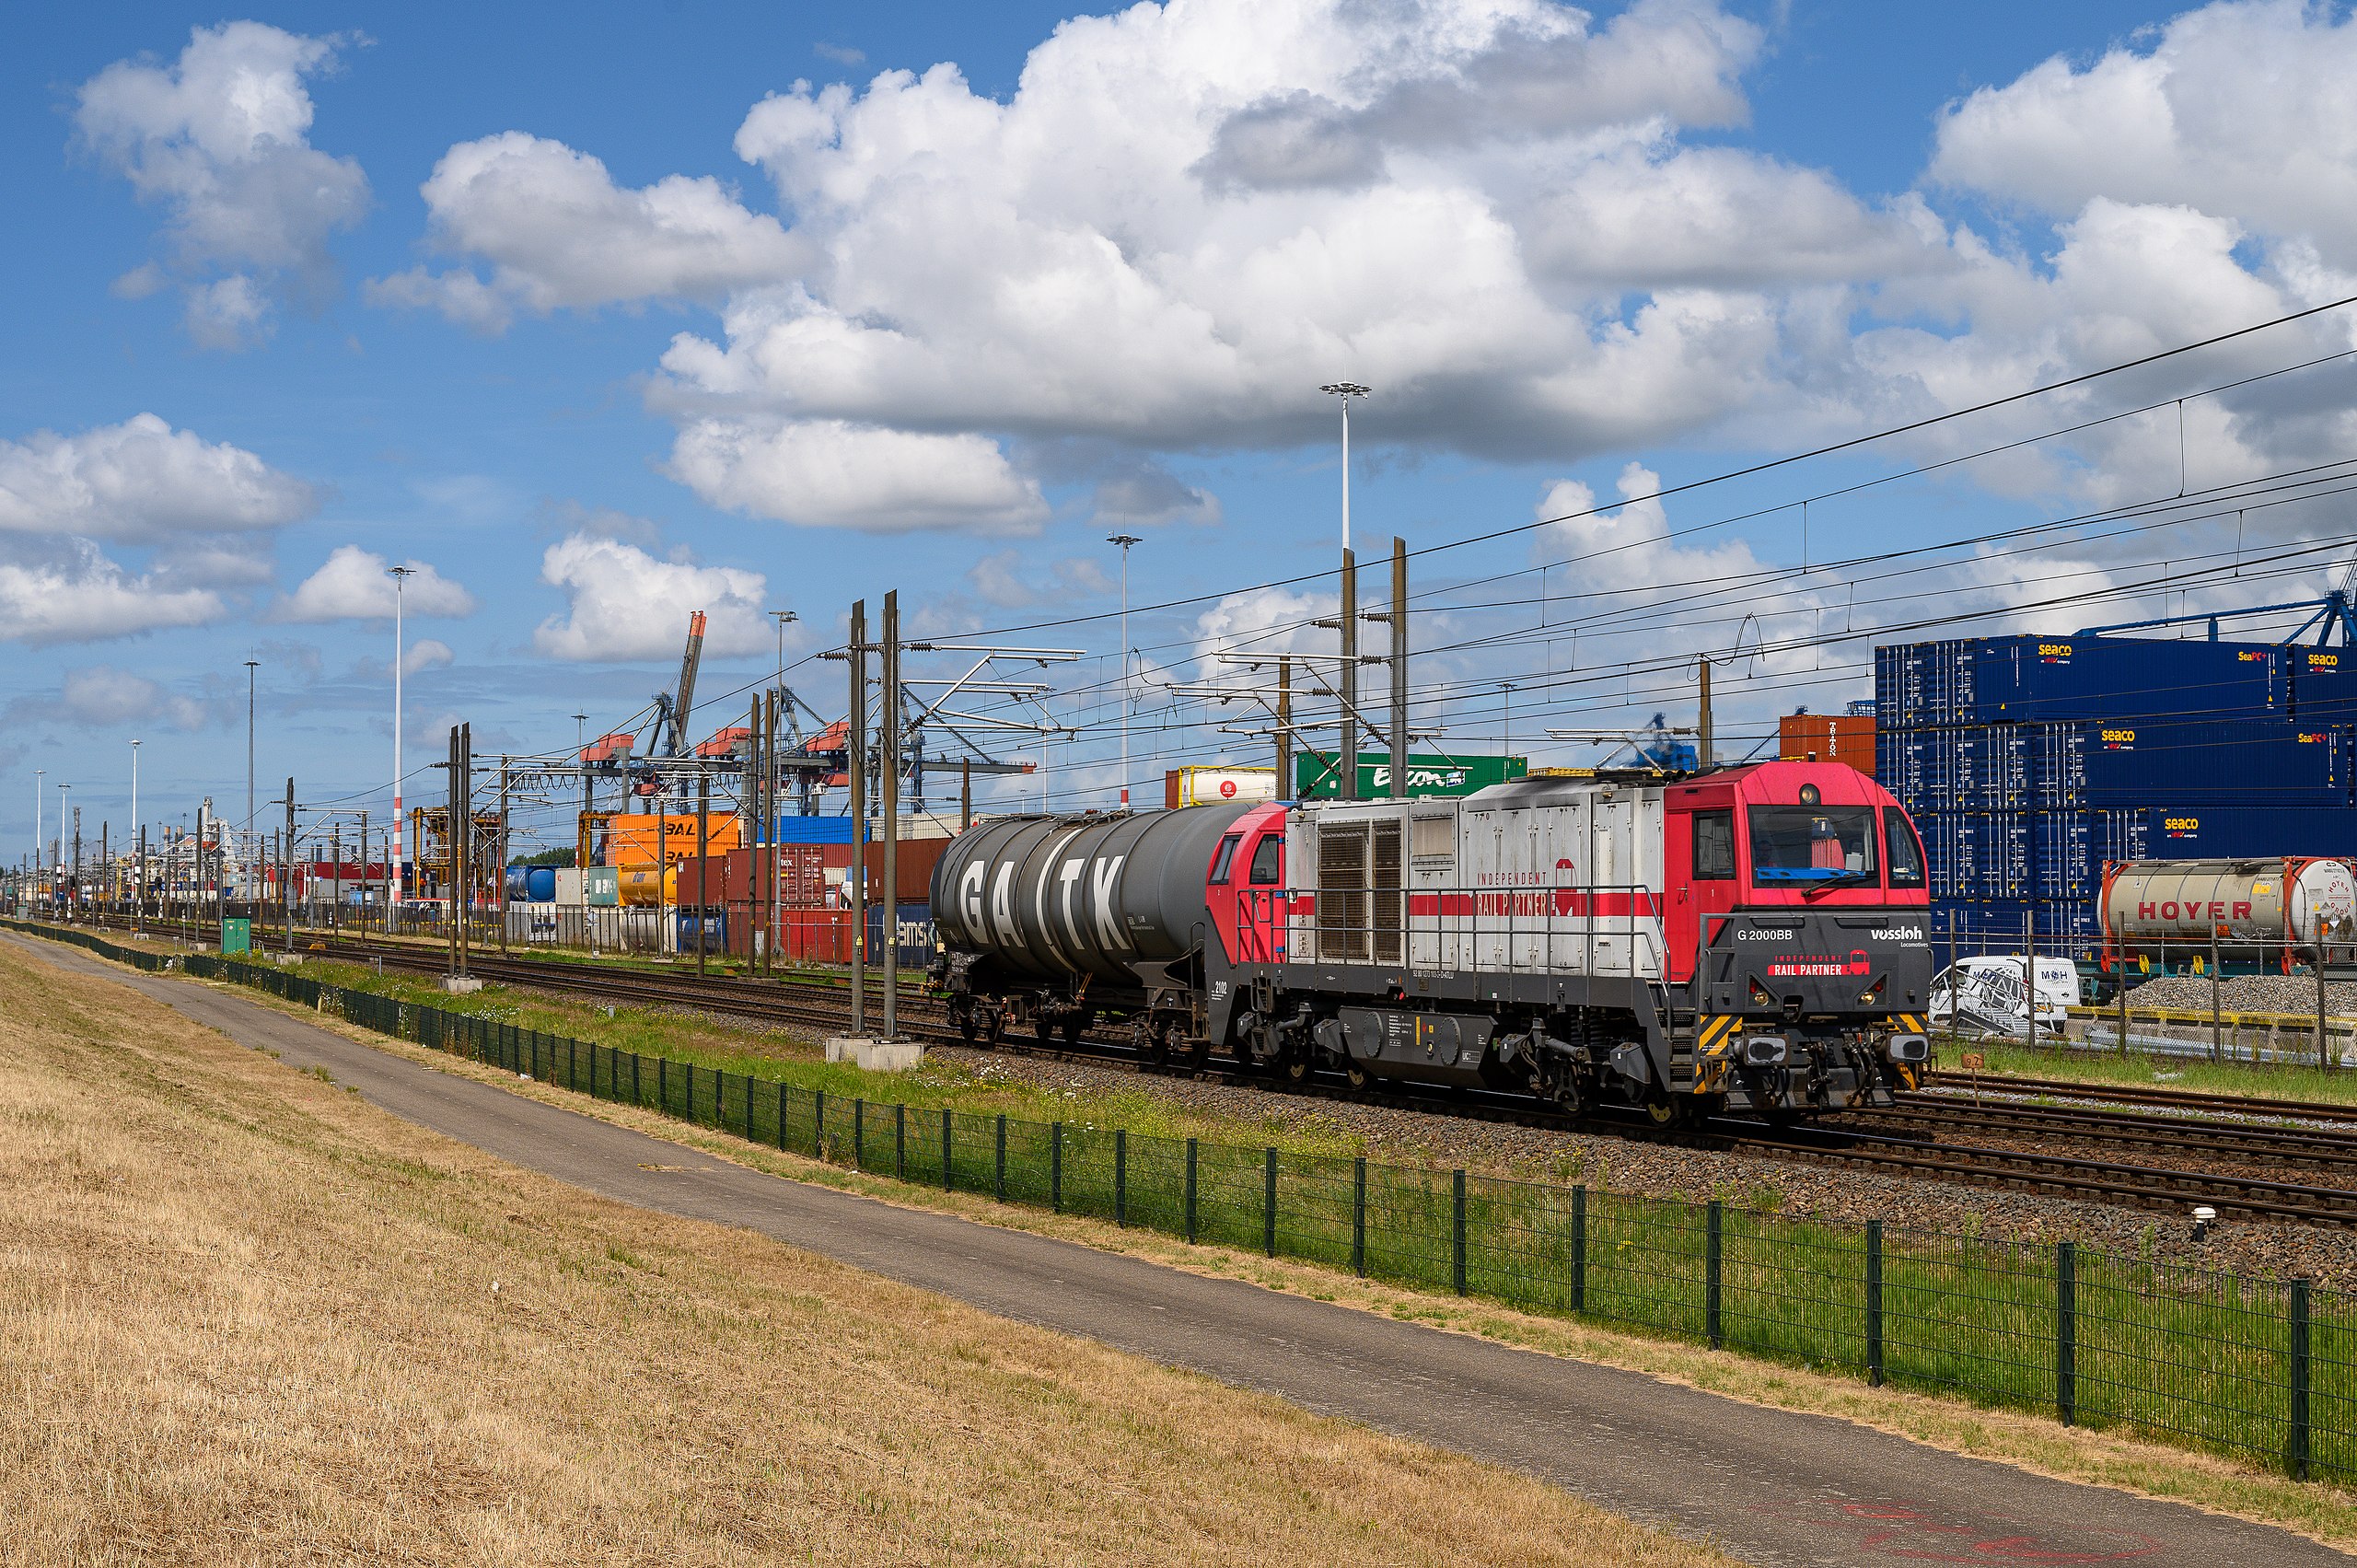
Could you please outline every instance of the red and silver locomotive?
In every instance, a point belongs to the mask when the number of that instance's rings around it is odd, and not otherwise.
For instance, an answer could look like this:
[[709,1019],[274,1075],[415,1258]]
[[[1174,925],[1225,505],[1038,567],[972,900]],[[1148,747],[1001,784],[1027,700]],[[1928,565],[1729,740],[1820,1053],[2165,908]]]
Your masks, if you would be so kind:
[[1147,1056],[1205,1059],[1213,1051],[1298,1079],[1327,1069],[1347,1076],[1527,1091],[1574,1111],[1601,1101],[1638,1104],[1660,1122],[1724,1108],[1782,1117],[1886,1100],[1892,1086],[1913,1085],[1927,1053],[1921,1021],[1932,972],[1923,851],[1905,811],[1871,779],[1840,763],[1770,762],[1674,779],[1534,776],[1452,799],[1202,807],[1132,816],[998,818],[961,835],[939,862],[931,891],[943,948],[934,974],[970,1040],[1017,1026],[1074,1037],[1098,1020],[1129,1019]]

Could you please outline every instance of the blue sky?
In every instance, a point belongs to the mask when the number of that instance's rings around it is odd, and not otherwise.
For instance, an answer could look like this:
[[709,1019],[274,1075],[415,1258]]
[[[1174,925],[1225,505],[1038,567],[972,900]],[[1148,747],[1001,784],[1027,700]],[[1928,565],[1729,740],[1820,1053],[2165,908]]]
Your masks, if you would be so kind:
[[[1325,379],[1376,383],[1355,421],[1354,532],[1369,552],[1396,531],[1420,549],[1594,507],[1586,519],[1418,560],[1419,725],[1468,749],[1692,711],[1665,659],[1776,645],[1722,675],[1723,728],[1751,739],[1779,713],[1869,693],[1864,643],[1805,646],[1812,630],[1897,624],[1935,604],[2002,625],[2125,618],[2162,600],[2022,611],[2046,597],[2170,575],[2224,547],[2217,516],[2014,557],[1963,549],[1931,558],[1906,601],[1863,566],[1801,575],[1803,497],[2349,345],[2334,319],[2002,415],[1662,503],[1651,490],[1960,406],[2357,291],[2335,72],[2357,51],[2337,8],[1655,4],[1577,13],[1532,0],[1190,5],[1067,27],[1062,6],[720,6],[685,0],[660,7],[254,6],[225,17],[139,4],[19,21],[1,69],[0,196],[18,216],[0,319],[0,633],[12,641],[0,830],[29,851],[34,768],[121,831],[134,736],[150,823],[245,792],[244,660],[257,659],[261,795],[293,772],[308,807],[389,799],[391,631],[369,594],[383,562],[425,563],[407,715],[412,769],[464,717],[481,755],[566,748],[578,713],[627,727],[673,675],[688,608],[715,610],[701,728],[733,718],[769,659],[762,610],[795,610],[790,681],[825,713],[841,710],[841,666],[819,661],[853,598],[899,588],[911,628],[1052,644],[1087,656],[1047,673],[1060,738],[998,743],[1045,762],[1051,804],[1105,805],[1119,785],[1113,530],[1139,533],[1132,576],[1134,615],[1133,772],[1264,751],[1162,679],[1250,681],[1218,648],[1315,650],[1330,583],[1241,592],[1331,564],[1338,474]],[[2338,456],[2348,388],[2316,374],[2156,416],[1809,508],[1808,559],[1954,540],[2151,498],[2222,484]],[[2262,552],[2347,531],[2319,498],[2233,525]],[[2320,585],[2325,558],[2296,581],[2202,587],[2202,609]],[[2307,167],[2287,171],[2275,117],[2301,126]],[[1684,540],[1675,531],[1757,508],[1768,514]]]

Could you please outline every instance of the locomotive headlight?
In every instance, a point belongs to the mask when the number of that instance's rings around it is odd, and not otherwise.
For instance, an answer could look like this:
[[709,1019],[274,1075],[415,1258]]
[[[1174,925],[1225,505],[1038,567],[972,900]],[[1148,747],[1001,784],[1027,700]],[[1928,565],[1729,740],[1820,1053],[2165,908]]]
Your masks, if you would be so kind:
[[1925,1036],[1919,1034],[1895,1034],[1888,1038],[1885,1049],[1887,1058],[1894,1063],[1919,1064],[1928,1060],[1928,1041]]
[[1782,1036],[1764,1035],[1746,1037],[1742,1048],[1742,1062],[1748,1067],[1771,1067],[1783,1065],[1789,1055],[1789,1042]]

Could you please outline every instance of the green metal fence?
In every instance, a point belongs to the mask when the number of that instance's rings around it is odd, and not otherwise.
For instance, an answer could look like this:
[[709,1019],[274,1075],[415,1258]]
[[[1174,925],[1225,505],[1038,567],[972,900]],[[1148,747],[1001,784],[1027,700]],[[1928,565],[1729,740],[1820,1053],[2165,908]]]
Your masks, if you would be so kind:
[[2282,1467],[2293,1476],[2357,1480],[2357,1303],[2334,1290],[2108,1255],[2072,1244],[2008,1243],[1906,1229],[1781,1219],[1744,1209],[1333,1157],[840,1097],[319,982],[270,965],[129,949],[80,931],[8,922],[6,927],[75,943],[111,959],[251,985],[377,1031],[589,1095],[651,1109],[757,1143],[908,1181],[1348,1270],[1371,1278],[1592,1318],[2003,1406],[2050,1411],[2065,1423],[2134,1430]]

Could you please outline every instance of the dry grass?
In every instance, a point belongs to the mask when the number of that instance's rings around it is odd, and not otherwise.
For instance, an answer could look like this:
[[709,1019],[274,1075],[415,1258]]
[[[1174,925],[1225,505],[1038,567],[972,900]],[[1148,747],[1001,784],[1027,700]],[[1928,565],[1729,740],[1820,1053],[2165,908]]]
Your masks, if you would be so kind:
[[2112,1487],[2293,1529],[2344,1550],[2357,1549],[2357,1493],[2328,1484],[2295,1482],[2278,1472],[2115,1432],[2063,1427],[2049,1417],[1889,1388],[1693,1344],[1366,1281],[1311,1263],[1189,1244],[1157,1234],[909,1185],[790,1155],[637,1109],[599,1101],[372,1033],[241,988],[227,987],[237,994],[310,1020],[382,1050],[759,1168],[896,1202],[1049,1235],[1206,1273],[1225,1276],[1578,1360],[1623,1367],[1753,1403],[1837,1417],[1946,1449],[2067,1480]]
[[11,1562],[1254,1562],[1701,1563],[1725,1560],[1507,1472],[1373,1434],[1079,1341],[1006,1322],[759,1238],[602,1202],[440,1139],[228,1042],[122,988],[66,974],[0,947],[0,1559]]

